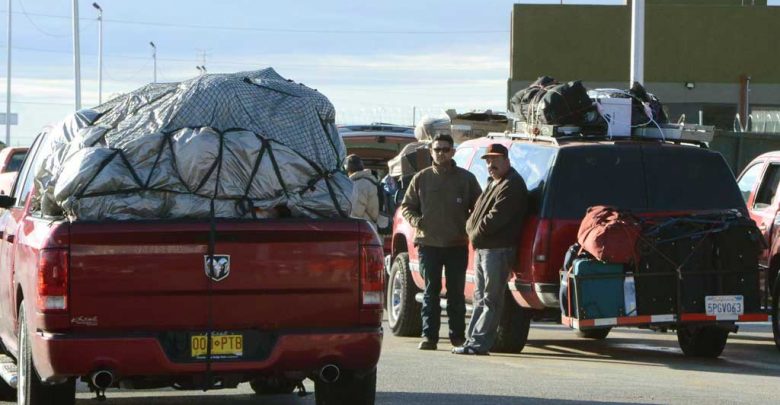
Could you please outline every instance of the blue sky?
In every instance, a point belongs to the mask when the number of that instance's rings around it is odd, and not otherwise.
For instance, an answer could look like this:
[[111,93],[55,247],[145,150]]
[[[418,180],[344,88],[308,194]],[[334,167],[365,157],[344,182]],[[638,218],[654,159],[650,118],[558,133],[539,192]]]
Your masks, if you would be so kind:
[[[274,1],[226,0],[216,1],[194,0],[98,0],[104,11],[104,49],[103,100],[146,84],[153,79],[150,41],[154,41],[158,50],[158,81],[181,81],[198,75],[195,66],[205,64],[209,73],[232,72],[273,66],[281,75],[319,90],[333,101],[340,124],[379,121],[412,124],[412,108],[416,106],[418,120],[421,114],[439,114],[445,109],[504,109],[509,71],[509,37],[512,0],[382,1],[350,0],[317,1],[313,0]],[[12,145],[29,144],[41,126],[61,119],[74,109],[70,0],[12,0],[12,111],[19,113],[19,125],[12,127]],[[97,15],[90,0],[79,0],[82,74],[82,105],[86,107],[97,105]],[[0,45],[1,105],[5,112],[7,0],[1,0],[0,9],[2,40]],[[623,1],[564,1],[568,4],[589,3],[619,4]],[[542,0],[523,3],[560,3]]]

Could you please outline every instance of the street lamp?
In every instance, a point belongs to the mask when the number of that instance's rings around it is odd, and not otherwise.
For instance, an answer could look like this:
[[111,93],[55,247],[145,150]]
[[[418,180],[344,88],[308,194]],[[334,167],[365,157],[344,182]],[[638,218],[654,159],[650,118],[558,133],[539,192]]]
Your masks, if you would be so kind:
[[77,111],[81,109],[81,92],[80,69],[80,53],[79,30],[79,18],[78,1],[74,0],[72,2],[72,13],[73,45],[74,75],[75,97],[75,106]]
[[207,69],[206,69],[205,65],[197,65],[196,68],[199,72],[201,75],[205,75],[207,73]]
[[153,56],[153,66],[154,64],[153,71],[153,83],[157,83],[157,68],[156,49],[156,45],[151,40],[149,43],[153,50],[152,58]]
[[7,7],[7,59],[6,102],[6,117],[5,115],[6,123],[6,136],[5,138],[6,146],[10,146],[11,100],[11,32],[12,34],[11,25],[11,19],[12,13],[11,9],[12,1],[8,0]]
[[98,18],[97,16],[99,32],[98,45],[99,50],[98,59],[98,72],[99,100],[98,105],[102,104],[102,71],[103,65],[102,61],[103,47],[102,40],[103,34],[102,17],[103,11],[98,3],[94,2],[92,5],[98,12]]

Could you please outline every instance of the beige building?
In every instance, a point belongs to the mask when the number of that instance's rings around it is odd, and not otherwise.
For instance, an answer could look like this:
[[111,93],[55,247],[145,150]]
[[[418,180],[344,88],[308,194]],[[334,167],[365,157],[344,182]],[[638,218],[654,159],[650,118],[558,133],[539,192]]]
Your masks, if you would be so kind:
[[[688,122],[698,122],[700,110],[705,124],[731,129],[737,112],[749,105],[754,130],[780,131],[780,13],[780,7],[768,6],[766,0],[646,0],[644,86],[663,102],[675,122],[684,113]],[[631,8],[629,4],[616,6],[586,5],[543,5],[515,4],[512,14],[510,77],[508,83],[508,98],[541,75],[553,76],[560,81],[583,80],[588,88],[609,87],[627,89],[630,71]]]

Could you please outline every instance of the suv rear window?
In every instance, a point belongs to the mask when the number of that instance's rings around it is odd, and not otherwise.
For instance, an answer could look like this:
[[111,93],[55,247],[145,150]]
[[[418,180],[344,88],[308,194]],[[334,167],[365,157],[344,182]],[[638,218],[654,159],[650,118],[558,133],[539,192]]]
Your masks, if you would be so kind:
[[551,180],[551,200],[548,209],[552,217],[564,219],[581,219],[587,208],[594,205],[610,205],[638,212],[730,209],[735,208],[745,210],[744,204],[733,176],[721,155],[704,149],[667,145],[616,144],[561,148]]
[[569,219],[581,219],[588,207],[596,205],[609,205],[632,210],[644,209],[648,203],[643,178],[642,155],[639,145],[589,145],[582,147],[573,147],[561,148],[551,177],[550,198],[550,209],[554,218]]
[[643,147],[650,209],[663,211],[680,210],[710,210],[738,208],[746,213],[745,205],[733,175],[727,164],[721,155],[704,149],[666,145],[648,146]]

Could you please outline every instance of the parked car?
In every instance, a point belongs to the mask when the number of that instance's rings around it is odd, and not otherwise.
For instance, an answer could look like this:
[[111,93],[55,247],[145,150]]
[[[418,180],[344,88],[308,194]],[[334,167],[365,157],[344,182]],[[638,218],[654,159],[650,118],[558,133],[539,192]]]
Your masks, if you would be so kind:
[[17,388],[18,404],[74,404],[76,379],[83,379],[100,395],[108,387],[200,389],[232,388],[248,380],[257,394],[290,393],[305,377],[314,379],[317,404],[374,403],[377,364],[381,347],[383,251],[376,234],[364,220],[283,218],[255,220],[218,219],[213,226],[219,236],[212,246],[220,265],[219,283],[209,271],[209,220],[84,221],[45,217],[31,205],[34,173],[46,157],[50,135],[45,132],[34,141],[10,196],[0,196],[0,302],[0,336],[3,352],[0,391]]
[[[559,295],[561,270],[566,250],[576,242],[579,225],[588,207],[599,205],[617,206],[639,215],[684,215],[717,210],[729,210],[745,217],[747,212],[735,180],[722,156],[705,148],[655,140],[623,140],[533,137],[517,134],[492,134],[486,137],[468,141],[458,146],[454,159],[458,165],[472,172],[484,188],[488,178],[486,162],[480,158],[489,144],[500,143],[508,148],[512,165],[524,179],[529,190],[529,210],[518,245],[518,259],[511,278],[494,352],[520,352],[525,345],[531,320],[561,321]],[[424,283],[419,271],[418,253],[414,242],[414,230],[397,211],[395,218],[392,245],[393,262],[388,281],[388,324],[395,335],[419,336],[421,328],[420,304]],[[677,329],[681,346],[687,354],[715,357],[721,353],[729,331],[735,330],[734,323],[717,321],[715,317],[706,315],[703,295],[697,305],[700,314],[681,314],[679,310],[652,327]],[[467,302],[472,299],[474,287],[473,250],[469,251],[466,292]],[[581,329],[580,336],[600,339],[606,337],[613,323],[605,323],[601,328]],[[746,287],[750,294],[757,293],[758,285]],[[743,319],[767,318],[764,314]]]
[[9,194],[15,180],[16,176],[27,153],[28,149],[27,147],[7,147],[0,150],[0,194],[8,195]]
[[777,188],[780,184],[780,150],[763,154],[751,161],[742,172],[738,179],[738,185],[751,217],[756,223],[766,240],[768,248],[760,255],[760,264],[763,273],[761,279],[763,304],[767,307],[771,306],[773,334],[776,346],[780,351],[780,201]]
[[[361,158],[366,169],[371,169],[378,181],[382,182],[388,194],[386,199],[390,218],[396,207],[396,196],[393,189],[397,187],[400,179],[387,179],[388,171],[388,162],[399,154],[406,145],[417,141],[414,134],[414,128],[410,127],[383,123],[375,123],[368,125],[349,125],[339,126],[338,130],[345,144],[348,154],[356,154]],[[388,255],[390,251],[390,233],[383,233],[385,250]]]

